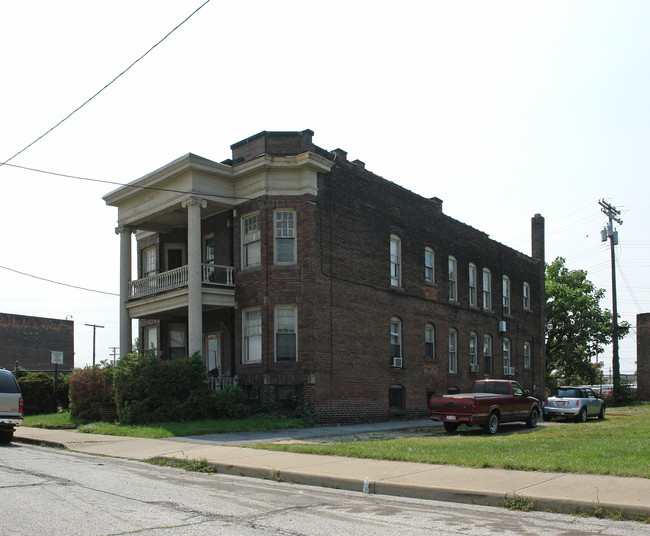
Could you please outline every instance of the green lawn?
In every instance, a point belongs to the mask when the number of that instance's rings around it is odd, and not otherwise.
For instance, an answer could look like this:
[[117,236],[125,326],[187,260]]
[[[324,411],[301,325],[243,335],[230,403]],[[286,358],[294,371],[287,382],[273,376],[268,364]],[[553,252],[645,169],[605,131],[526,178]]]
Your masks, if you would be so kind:
[[203,435],[207,434],[272,430],[305,427],[303,419],[269,415],[256,415],[242,419],[207,419],[198,421],[154,423],[143,425],[127,425],[99,422],[87,424],[76,424],[68,412],[47,415],[25,416],[23,426],[51,428],[77,428],[80,432],[122,436],[153,438],[178,437],[192,435]]
[[650,404],[609,411],[605,421],[590,420],[586,423],[556,422],[531,430],[521,426],[503,426],[497,436],[487,436],[481,432],[460,428],[458,435],[447,435],[441,428],[424,437],[416,437],[306,444],[258,444],[254,448],[377,459],[457,465],[471,467],[492,467],[508,469],[607,474],[650,478]]

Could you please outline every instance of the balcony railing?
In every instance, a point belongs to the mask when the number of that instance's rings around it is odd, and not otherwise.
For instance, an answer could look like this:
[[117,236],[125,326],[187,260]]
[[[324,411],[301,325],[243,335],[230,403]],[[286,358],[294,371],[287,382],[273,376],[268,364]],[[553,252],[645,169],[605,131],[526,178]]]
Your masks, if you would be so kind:
[[227,387],[234,386],[238,385],[238,377],[237,376],[233,377],[208,377],[208,384],[213,391],[219,391],[224,389]]
[[[188,282],[188,266],[182,266],[182,267],[144,278],[129,282],[129,299],[134,299],[152,295],[173,290],[187,286]],[[207,284],[220,285],[230,287],[234,287],[234,282],[233,277],[234,267],[211,264],[202,264],[202,283]]]

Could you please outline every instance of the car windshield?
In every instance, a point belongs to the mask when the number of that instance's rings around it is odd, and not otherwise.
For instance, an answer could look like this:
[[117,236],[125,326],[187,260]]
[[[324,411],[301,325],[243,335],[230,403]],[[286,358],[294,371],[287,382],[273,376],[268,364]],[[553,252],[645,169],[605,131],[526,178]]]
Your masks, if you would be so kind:
[[579,390],[575,389],[566,389],[558,388],[555,392],[555,396],[561,398],[580,398],[580,394]]
[[9,393],[19,393],[20,389],[12,374],[5,372],[0,372],[0,392]]

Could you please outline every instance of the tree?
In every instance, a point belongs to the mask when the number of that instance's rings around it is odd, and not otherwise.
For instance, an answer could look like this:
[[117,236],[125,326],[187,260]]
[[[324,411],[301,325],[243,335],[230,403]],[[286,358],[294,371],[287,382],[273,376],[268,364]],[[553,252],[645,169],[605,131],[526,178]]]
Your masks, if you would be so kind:
[[[558,256],[546,269],[546,370],[547,384],[553,385],[559,382],[567,384],[592,384],[597,383],[603,363],[597,361],[597,356],[602,353],[605,345],[611,344],[613,337],[612,314],[609,310],[600,308],[600,300],[604,297],[605,291],[596,287],[587,277],[585,270],[569,270],[565,265],[565,259]],[[629,333],[630,324],[624,321],[619,324],[619,340]],[[592,361],[596,356],[596,362]]]

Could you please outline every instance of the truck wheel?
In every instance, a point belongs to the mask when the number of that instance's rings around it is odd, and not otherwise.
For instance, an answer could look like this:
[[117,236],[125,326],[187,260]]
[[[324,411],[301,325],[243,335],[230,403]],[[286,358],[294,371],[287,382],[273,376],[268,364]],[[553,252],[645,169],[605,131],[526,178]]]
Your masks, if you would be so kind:
[[603,420],[605,417],[605,405],[604,403],[601,407],[598,417],[599,420]]
[[456,423],[448,422],[444,422],[444,426],[445,430],[449,433],[455,433],[459,425]]
[[538,423],[539,415],[538,410],[534,408],[531,411],[530,415],[526,422],[527,427],[532,428],[536,427]]
[[491,435],[495,434],[498,430],[499,426],[499,415],[495,412],[491,412],[488,417],[486,424],[484,426],[486,432]]
[[587,412],[585,407],[583,407],[578,414],[575,419],[575,422],[582,423],[586,422],[587,420]]
[[9,443],[12,441],[13,435],[13,431],[0,431],[0,444],[5,443]]

